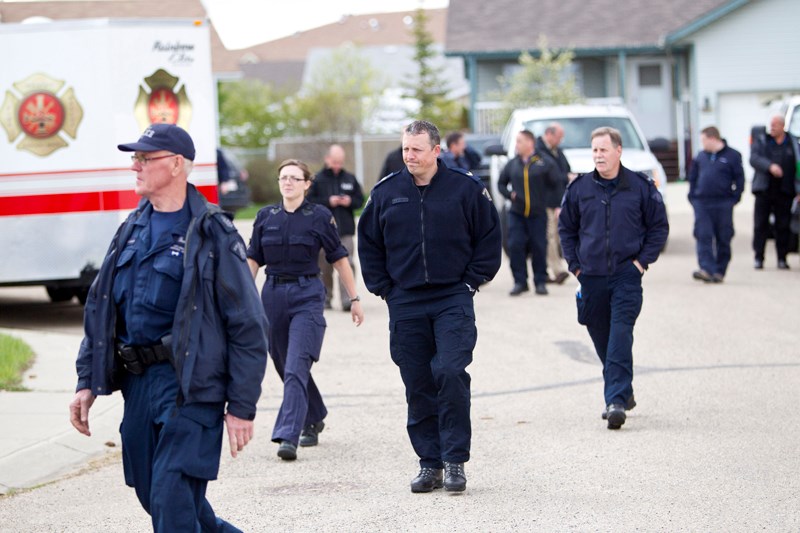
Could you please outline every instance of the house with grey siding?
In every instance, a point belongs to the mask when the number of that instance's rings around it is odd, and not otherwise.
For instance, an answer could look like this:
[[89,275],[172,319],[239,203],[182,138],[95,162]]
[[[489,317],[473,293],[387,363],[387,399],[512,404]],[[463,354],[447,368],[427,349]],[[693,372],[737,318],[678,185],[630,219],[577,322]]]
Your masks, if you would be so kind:
[[582,94],[588,98],[619,98],[636,115],[648,139],[667,138],[679,154],[681,175],[703,127],[717,124],[734,148],[746,152],[750,125],[765,122],[770,102],[783,96],[800,92],[800,60],[797,53],[800,42],[800,11],[795,0],[674,0],[670,2],[644,2],[637,0],[495,0],[490,3],[477,0],[450,0],[447,23],[446,54],[463,59],[470,86],[470,121],[476,132],[490,128],[489,116],[497,104],[498,78],[513,73],[522,50],[537,56],[539,37],[545,36],[551,49],[570,49],[575,53],[574,73]]

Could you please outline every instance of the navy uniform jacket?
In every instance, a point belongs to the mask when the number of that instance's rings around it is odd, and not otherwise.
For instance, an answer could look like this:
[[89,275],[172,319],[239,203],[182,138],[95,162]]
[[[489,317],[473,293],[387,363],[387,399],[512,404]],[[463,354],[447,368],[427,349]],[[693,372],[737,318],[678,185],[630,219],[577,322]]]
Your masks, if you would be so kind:
[[503,169],[498,180],[498,190],[505,198],[511,199],[511,191],[517,193],[511,204],[511,212],[527,217],[544,215],[547,207],[547,189],[558,185],[559,179],[559,171],[551,161],[536,153],[525,163],[518,155],[510,160]]
[[247,255],[260,266],[266,265],[267,275],[273,275],[294,277],[305,276],[315,276],[319,274],[318,257],[320,249],[325,249],[326,259],[331,264],[349,254],[341,243],[333,216],[329,210],[323,206],[305,201],[292,213],[285,211],[281,203],[264,207],[257,214]]
[[188,201],[181,210],[171,216],[171,227],[153,243],[150,229],[155,222],[150,220],[155,218],[152,205],[145,206],[134,222],[132,231],[120,252],[115,270],[112,293],[119,317],[117,321],[117,342],[129,345],[147,346],[161,344],[162,338],[170,334],[183,278],[183,259],[190,216]]
[[[316,175],[307,196],[307,201],[324,206],[333,213],[340,235],[355,235],[354,211],[362,206],[364,199],[363,193],[357,179],[354,175],[343,170],[336,176],[330,168],[325,168]],[[351,199],[351,206],[337,206],[332,208],[329,202],[329,198],[334,195],[348,195]]]
[[449,169],[439,161],[437,172],[423,193],[419,190],[407,169],[391,174],[375,185],[358,224],[358,248],[363,278],[369,291],[385,298],[395,285],[405,290],[434,285],[444,285],[463,282],[475,289],[492,279],[499,269],[501,261],[501,234],[499,218],[488,193],[479,178],[459,169]]
[[[187,187],[187,200],[191,213],[183,259],[184,272],[172,327],[172,351],[181,394],[186,403],[203,402],[228,402],[227,410],[236,417],[249,420],[254,419],[267,359],[266,317],[246,261],[245,246],[232,222],[216,205],[210,204],[190,183]],[[150,205],[146,199],[138,207],[118,229],[87,298],[84,319],[85,336],[81,344],[76,364],[78,379],[77,390],[90,388],[95,395],[109,395],[119,386],[114,351],[116,323],[116,308],[113,297],[113,280],[120,253],[133,231],[135,222]]]
[[691,166],[688,178],[690,187],[688,196],[690,200],[713,201],[727,201],[731,203],[739,203],[744,189],[744,175],[741,154],[726,144],[717,154],[704,151],[699,152]]
[[440,158],[448,168],[460,168],[464,170],[470,171],[479,167],[482,159],[480,154],[473,148],[467,145],[465,148],[465,153],[459,157],[455,157],[451,151],[441,151]]
[[559,222],[559,232],[564,256],[568,263],[570,271],[574,273],[578,270],[587,275],[613,275],[620,265],[637,260],[645,269],[656,260],[668,237],[669,228],[663,199],[650,178],[620,166],[619,181],[616,187],[611,186],[594,171],[580,176],[568,185],[563,201]]

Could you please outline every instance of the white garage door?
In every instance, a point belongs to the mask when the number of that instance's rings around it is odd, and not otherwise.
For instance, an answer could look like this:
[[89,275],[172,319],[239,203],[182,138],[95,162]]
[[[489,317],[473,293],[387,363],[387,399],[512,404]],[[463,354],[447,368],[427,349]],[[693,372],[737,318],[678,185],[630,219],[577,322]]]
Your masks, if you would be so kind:
[[722,137],[727,139],[728,145],[742,153],[746,180],[752,180],[753,170],[749,163],[749,145],[751,128],[756,125],[766,125],[771,115],[775,112],[775,108],[770,106],[770,102],[774,101],[780,96],[775,93],[721,93],[719,97],[719,127]]

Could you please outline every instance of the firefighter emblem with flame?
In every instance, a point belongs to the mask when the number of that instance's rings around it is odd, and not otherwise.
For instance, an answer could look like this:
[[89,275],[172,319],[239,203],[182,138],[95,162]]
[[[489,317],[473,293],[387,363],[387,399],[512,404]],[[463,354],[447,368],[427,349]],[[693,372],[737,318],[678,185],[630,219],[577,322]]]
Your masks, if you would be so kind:
[[191,121],[192,107],[187,95],[185,85],[181,86],[177,93],[175,89],[180,79],[159,68],[153,75],[144,79],[149,91],[142,86],[139,87],[139,94],[135,106],[135,116],[141,131],[153,123],[163,123],[176,124],[187,130]]
[[20,96],[7,89],[0,111],[0,121],[6,132],[10,143],[14,143],[21,134],[25,136],[17,146],[18,150],[25,150],[40,156],[46,156],[59,149],[68,146],[63,133],[75,140],[78,127],[83,117],[83,111],[75,96],[73,88],[69,88],[59,95],[65,84],[64,80],[56,80],[40,72],[13,84]]

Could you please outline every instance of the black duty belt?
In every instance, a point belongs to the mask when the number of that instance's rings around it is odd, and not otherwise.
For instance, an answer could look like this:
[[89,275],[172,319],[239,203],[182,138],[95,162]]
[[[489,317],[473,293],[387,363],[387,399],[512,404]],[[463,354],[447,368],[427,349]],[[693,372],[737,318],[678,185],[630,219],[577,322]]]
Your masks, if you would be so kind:
[[159,363],[172,360],[172,352],[169,341],[160,345],[148,346],[136,346],[120,344],[116,344],[116,354],[125,369],[129,372],[136,375],[142,374],[146,367]]
[[275,284],[285,284],[298,283],[299,280],[303,279],[303,280],[315,278],[317,276],[291,276],[273,275],[269,275],[269,279]]

